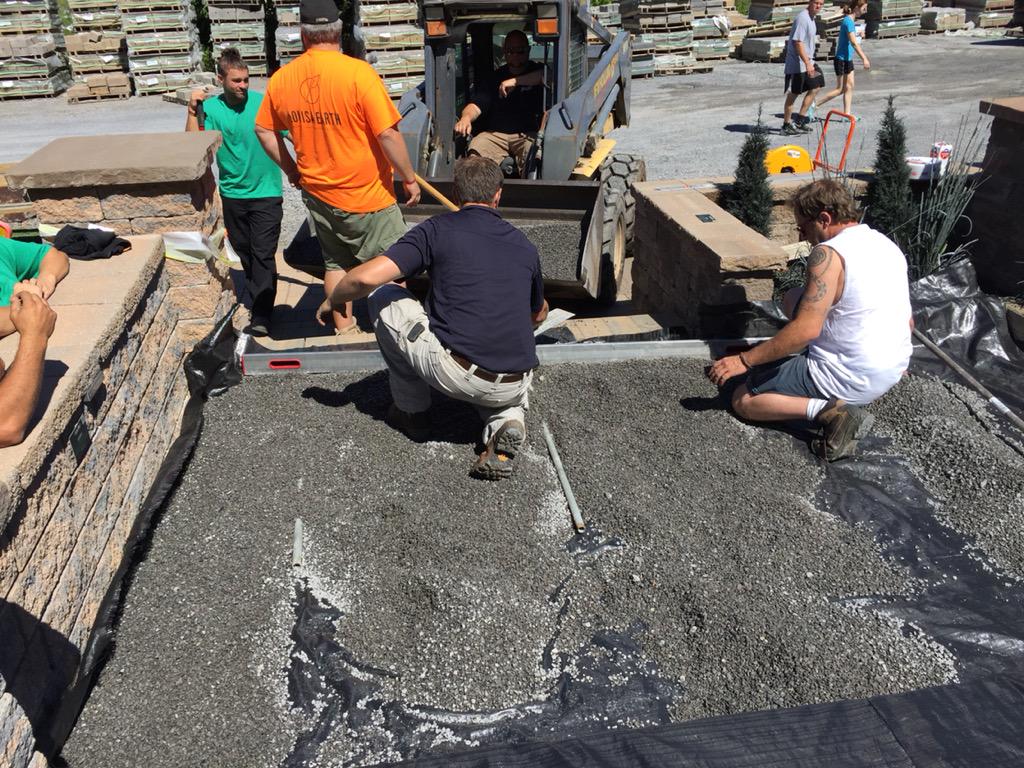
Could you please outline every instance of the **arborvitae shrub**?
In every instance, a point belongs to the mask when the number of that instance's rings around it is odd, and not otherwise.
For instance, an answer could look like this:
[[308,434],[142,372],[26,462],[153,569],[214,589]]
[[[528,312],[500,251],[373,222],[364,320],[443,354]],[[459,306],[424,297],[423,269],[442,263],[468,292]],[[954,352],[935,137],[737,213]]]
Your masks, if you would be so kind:
[[747,136],[741,149],[732,189],[727,197],[726,206],[727,211],[753,229],[766,236],[769,234],[769,224],[773,203],[773,193],[769,184],[765,158],[769,145],[766,130],[759,110],[757,122],[752,133]]
[[865,222],[877,230],[889,236],[899,244],[906,240],[903,229],[913,215],[911,203],[910,170],[906,162],[906,130],[902,119],[895,114],[894,96],[890,95],[878,135],[877,153],[874,168],[874,175],[868,187]]

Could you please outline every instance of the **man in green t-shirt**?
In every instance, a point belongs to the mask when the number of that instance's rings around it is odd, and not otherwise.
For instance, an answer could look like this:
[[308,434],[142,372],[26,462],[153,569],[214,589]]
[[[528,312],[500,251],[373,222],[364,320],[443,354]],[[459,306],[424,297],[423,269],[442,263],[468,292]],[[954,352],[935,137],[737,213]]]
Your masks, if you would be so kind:
[[[210,96],[204,91],[194,91],[189,101],[186,131],[217,130],[222,133],[222,143],[217,152],[220,191],[229,242],[241,260],[251,303],[250,331],[255,337],[269,334],[272,311],[275,303],[277,278],[276,255],[282,220],[282,180],[280,168],[265,153],[255,133],[255,118],[264,94],[249,90],[248,68],[235,47],[224,50],[217,63],[218,81],[224,89],[221,94]],[[199,123],[198,106],[202,101],[204,124]]]
[[46,300],[53,294],[57,284],[69,273],[68,257],[62,252],[46,244],[27,243],[0,237],[0,338],[14,333],[16,328],[11,319],[10,308],[12,296],[25,291]]

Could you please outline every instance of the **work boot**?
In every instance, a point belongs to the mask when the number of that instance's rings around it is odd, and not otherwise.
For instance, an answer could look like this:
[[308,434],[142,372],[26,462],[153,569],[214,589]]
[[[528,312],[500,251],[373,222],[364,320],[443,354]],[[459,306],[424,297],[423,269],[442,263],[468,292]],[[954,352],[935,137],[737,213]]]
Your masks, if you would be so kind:
[[511,420],[506,422],[494,432],[487,444],[484,451],[478,458],[471,472],[472,476],[482,479],[493,480],[499,480],[511,476],[513,467],[513,460],[525,441],[525,427],[520,421]]
[[414,442],[426,442],[429,438],[431,425],[429,415],[427,411],[412,413],[401,410],[395,404],[391,404],[385,418],[385,423],[394,429],[401,432]]
[[798,135],[802,132],[796,128],[792,123],[788,123],[784,122],[781,131],[783,135],[791,136]]
[[816,422],[822,424],[822,436],[812,441],[812,450],[818,456],[832,462],[852,454],[859,440],[869,433],[875,417],[863,409],[836,398],[830,398],[825,407],[816,418]]

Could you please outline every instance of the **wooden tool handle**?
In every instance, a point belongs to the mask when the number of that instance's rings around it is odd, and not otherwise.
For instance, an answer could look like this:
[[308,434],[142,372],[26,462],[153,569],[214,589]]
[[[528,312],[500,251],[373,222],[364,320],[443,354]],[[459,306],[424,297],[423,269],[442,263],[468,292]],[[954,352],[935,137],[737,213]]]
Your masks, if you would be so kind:
[[460,209],[432,185],[425,180],[419,174],[415,174],[415,178],[418,184],[450,211],[456,211]]

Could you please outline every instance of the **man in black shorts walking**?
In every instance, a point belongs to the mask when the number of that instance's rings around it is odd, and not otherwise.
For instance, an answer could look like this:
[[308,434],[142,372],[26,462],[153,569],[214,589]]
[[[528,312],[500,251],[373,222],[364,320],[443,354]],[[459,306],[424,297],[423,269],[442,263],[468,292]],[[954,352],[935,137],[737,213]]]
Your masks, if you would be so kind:
[[[798,14],[793,22],[787,44],[785,66],[785,91],[784,118],[782,133],[786,135],[795,135],[812,131],[808,122],[807,113],[819,89],[825,86],[824,75],[813,62],[817,34],[815,18],[823,6],[823,0],[809,0],[807,7]],[[803,95],[801,106],[794,120],[792,112],[795,101],[799,95]]]

